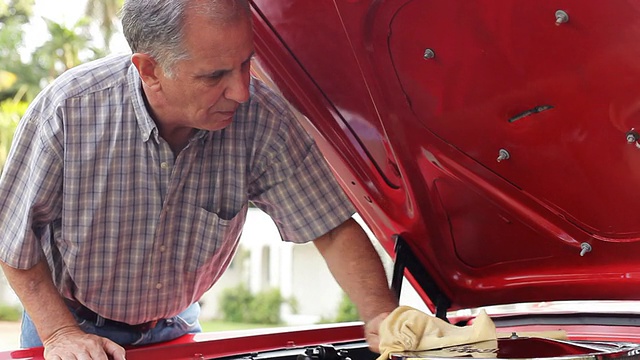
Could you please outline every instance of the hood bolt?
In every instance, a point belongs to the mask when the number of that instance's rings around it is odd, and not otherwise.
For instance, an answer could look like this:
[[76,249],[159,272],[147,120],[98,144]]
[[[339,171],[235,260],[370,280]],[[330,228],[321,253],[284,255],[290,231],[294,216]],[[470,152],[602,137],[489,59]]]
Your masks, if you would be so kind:
[[496,162],[500,162],[504,160],[508,160],[510,158],[510,154],[507,150],[503,149],[499,149],[499,154],[496,160],[498,161]]
[[589,244],[585,242],[584,242],[580,245],[581,247],[580,256],[584,256],[587,253],[592,251],[592,246]]
[[565,11],[561,10],[557,10],[555,13],[556,22],[554,23],[558,26],[569,21],[569,16]]
[[428,48],[424,50],[423,58],[426,60],[435,58],[435,53],[432,49]]

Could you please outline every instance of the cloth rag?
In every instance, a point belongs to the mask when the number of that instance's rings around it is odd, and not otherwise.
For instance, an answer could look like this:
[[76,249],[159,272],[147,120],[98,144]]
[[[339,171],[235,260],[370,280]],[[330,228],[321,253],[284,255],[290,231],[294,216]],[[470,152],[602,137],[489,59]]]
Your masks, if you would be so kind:
[[388,360],[391,353],[410,351],[421,351],[459,345],[469,344],[497,339],[495,324],[483,309],[470,326],[461,327],[450,324],[443,320],[408,306],[400,306],[381,322],[379,333],[380,342],[379,346],[381,355],[376,360]]

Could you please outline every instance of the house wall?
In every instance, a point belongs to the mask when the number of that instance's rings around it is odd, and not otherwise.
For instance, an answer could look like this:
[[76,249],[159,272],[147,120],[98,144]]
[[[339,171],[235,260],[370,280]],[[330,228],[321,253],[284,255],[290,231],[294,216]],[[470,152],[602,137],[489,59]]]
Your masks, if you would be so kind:
[[323,258],[313,244],[306,244],[293,246],[292,296],[297,300],[299,314],[302,314],[315,317],[316,322],[322,318],[334,320],[335,319],[342,294],[342,290],[338,285],[331,274]]
[[289,324],[313,324],[324,318],[335,318],[341,295],[341,291],[328,269],[322,257],[313,244],[293,244],[282,241],[276,226],[267,214],[256,208],[250,208],[240,241],[239,251],[248,251],[249,255],[244,264],[238,264],[238,257],[235,258],[231,266],[214,286],[202,297],[202,319],[220,318],[219,307],[219,298],[224,289],[234,287],[243,282],[255,293],[272,288],[279,288],[284,297],[294,297],[297,303],[297,313],[286,306],[282,309],[283,319]]
[[5,276],[0,268],[0,306],[21,306],[18,298],[13,291],[8,283]]

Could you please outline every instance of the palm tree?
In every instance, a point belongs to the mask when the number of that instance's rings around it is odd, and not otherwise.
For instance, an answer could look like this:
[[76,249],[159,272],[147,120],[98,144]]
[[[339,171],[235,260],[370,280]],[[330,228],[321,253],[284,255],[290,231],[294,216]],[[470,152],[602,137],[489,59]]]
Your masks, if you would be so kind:
[[98,22],[100,30],[103,36],[104,42],[104,47],[108,53],[111,40],[113,36],[117,31],[118,27],[118,22],[117,15],[123,4],[123,0],[87,0],[85,12],[85,15],[94,21]]
[[34,62],[36,62],[42,67],[48,70],[49,80],[54,78],[58,75],[72,67],[82,63],[81,52],[88,50],[94,54],[88,58],[94,58],[99,55],[99,50],[90,47],[90,37],[88,34],[88,19],[82,18],[71,27],[67,27],[64,25],[48,19],[44,18],[46,24],[51,38],[42,45],[36,49],[33,55]]

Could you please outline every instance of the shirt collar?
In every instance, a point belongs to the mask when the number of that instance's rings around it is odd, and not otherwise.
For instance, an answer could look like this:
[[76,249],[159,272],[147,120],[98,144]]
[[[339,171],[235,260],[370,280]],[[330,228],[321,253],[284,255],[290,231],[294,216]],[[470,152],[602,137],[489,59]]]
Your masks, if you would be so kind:
[[[131,64],[127,74],[128,82],[132,96],[132,102],[135,114],[142,137],[145,142],[149,140],[152,134],[156,142],[159,142],[159,135],[157,127],[146,107],[142,87],[142,83],[137,70],[133,64]],[[194,133],[192,140],[203,140],[210,131],[200,130]]]
[[134,65],[130,64],[127,75],[128,83],[132,97],[132,102],[134,111],[142,137],[145,142],[148,141],[153,133],[155,140],[158,141],[158,132],[157,127],[145,105],[144,97],[141,80],[138,72]]

